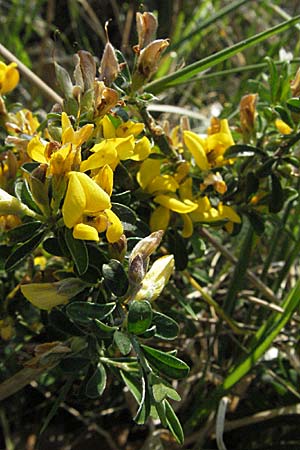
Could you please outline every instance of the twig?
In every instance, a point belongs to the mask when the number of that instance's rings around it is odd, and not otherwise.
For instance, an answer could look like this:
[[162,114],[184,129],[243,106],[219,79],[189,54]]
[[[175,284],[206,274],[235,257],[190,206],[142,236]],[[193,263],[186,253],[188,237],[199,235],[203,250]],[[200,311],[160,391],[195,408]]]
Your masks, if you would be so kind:
[[241,329],[240,326],[235,323],[224,311],[218,304],[198,283],[190,274],[186,269],[183,273],[184,275],[188,280],[191,285],[192,286],[200,293],[204,301],[215,309],[216,313],[227,323],[232,330],[234,332],[238,334],[245,334],[245,330]]
[[34,85],[50,100],[61,105],[63,104],[63,99],[51,88],[33,72],[27,67],[14,55],[0,43],[0,55],[8,61],[17,63],[20,73],[26,77],[30,83]]
[[[246,271],[246,276],[259,291],[264,294],[267,299],[273,302],[278,304],[278,300],[272,290],[267,286],[251,271],[248,268]],[[200,232],[201,236],[206,239],[228,259],[232,263],[236,265],[238,260],[217,240],[205,229],[201,227]]]
[[225,422],[225,432],[246,426],[251,425],[258,423],[275,418],[279,416],[296,414],[299,415],[300,413],[300,403],[296,404],[262,411],[251,416],[249,416],[239,419]]
[[228,397],[223,397],[220,401],[217,413],[216,424],[216,437],[217,445],[219,450],[227,450],[223,439],[224,427],[226,413],[227,407],[229,401]]

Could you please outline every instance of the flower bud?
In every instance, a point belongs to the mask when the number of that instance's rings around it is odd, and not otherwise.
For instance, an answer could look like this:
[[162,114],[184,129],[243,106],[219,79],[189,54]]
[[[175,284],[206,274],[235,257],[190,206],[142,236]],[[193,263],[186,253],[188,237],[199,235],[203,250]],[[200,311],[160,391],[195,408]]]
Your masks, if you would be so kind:
[[77,85],[81,87],[83,92],[93,88],[96,75],[96,64],[94,59],[92,55],[88,51],[80,50],[75,57],[77,61],[76,60],[76,65],[74,73],[74,77]]
[[293,97],[297,97],[300,96],[300,68],[298,68],[295,78],[291,81],[290,88],[291,86],[291,90]]
[[104,82],[106,86],[110,86],[117,77],[119,72],[119,64],[113,47],[110,42],[107,42],[105,47],[100,65],[99,70],[100,77],[99,79]]
[[245,135],[250,134],[254,131],[256,112],[256,103],[258,94],[249,94],[244,96],[243,96],[240,102],[240,117],[242,132]]
[[129,268],[135,258],[139,253],[144,261],[148,259],[151,254],[155,251],[160,244],[163,236],[164,232],[163,230],[159,230],[152,233],[148,236],[143,239],[136,244],[131,253],[129,260]]
[[37,214],[33,211],[31,210],[24,204],[21,201],[7,193],[7,192],[0,188],[0,215],[9,214],[11,214],[19,216],[23,216],[25,215],[33,217],[37,217]]
[[137,64],[137,70],[134,72],[132,80],[132,89],[137,90],[143,85],[144,81],[146,81],[156,72],[161,54],[165,48],[169,46],[169,39],[160,39],[152,42],[145,47],[140,53]]
[[174,255],[165,255],[154,262],[151,268],[147,273],[143,279],[141,287],[135,295],[134,299],[138,301],[142,301],[146,300],[150,302],[156,300],[168,282],[173,271],[175,263],[174,262]]
[[141,13],[137,11],[136,16],[136,22],[138,37],[138,49],[137,47],[138,52],[148,45],[155,36],[158,24],[156,17],[152,13],[148,12]]
[[118,241],[113,243],[109,243],[109,252],[112,259],[116,259],[121,262],[123,261],[127,250],[127,241],[126,237],[123,233]]
[[49,215],[50,213],[48,191],[48,183],[46,177],[48,166],[47,164],[42,164],[32,171],[28,178],[28,182],[30,187],[31,193],[34,200],[41,210],[45,215]]
[[118,103],[119,97],[118,92],[113,89],[105,87],[104,83],[101,81],[95,81],[95,116],[103,116],[106,114]]
[[139,254],[137,254],[133,259],[130,264],[128,273],[128,277],[131,285],[137,286],[141,283],[146,273],[146,269],[144,263],[143,257]]

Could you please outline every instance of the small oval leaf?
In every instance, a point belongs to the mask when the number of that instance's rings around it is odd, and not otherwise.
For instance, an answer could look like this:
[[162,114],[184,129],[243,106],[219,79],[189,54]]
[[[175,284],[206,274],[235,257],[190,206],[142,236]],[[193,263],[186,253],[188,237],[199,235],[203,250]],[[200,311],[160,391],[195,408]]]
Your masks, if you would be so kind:
[[146,358],[150,364],[160,372],[170,378],[178,379],[183,378],[187,376],[189,372],[189,366],[184,362],[178,358],[169,354],[167,354],[161,351],[145,345],[141,345],[144,352]]
[[88,253],[86,245],[84,241],[79,239],[74,239],[71,229],[65,228],[65,240],[69,251],[72,257],[72,259],[75,265],[79,275],[81,275],[85,273],[88,267],[89,260]]
[[153,312],[153,318],[152,322],[156,327],[156,329],[155,336],[162,339],[169,340],[175,339],[177,336],[179,331],[179,327],[176,321],[169,317],[159,312],[154,311],[156,312]]
[[167,422],[169,428],[171,432],[177,441],[178,443],[182,445],[184,441],[184,436],[182,428],[180,423],[173,409],[170,404],[167,400],[164,400],[165,409]]
[[88,324],[92,320],[96,319],[101,320],[108,316],[108,315],[112,313],[116,306],[115,302],[104,304],[98,304],[86,302],[73,302],[66,307],[66,312],[69,318],[74,321],[84,324]]
[[127,275],[121,263],[117,260],[111,259],[109,263],[102,266],[102,271],[106,286],[110,289],[112,293],[118,297],[125,295],[128,289],[129,284]]
[[106,386],[106,384],[107,378],[105,369],[102,363],[99,362],[96,369],[94,373],[88,381],[86,385],[86,395],[91,398],[96,398],[100,397],[103,393]]
[[128,332],[134,334],[138,335],[144,333],[148,329],[151,324],[152,320],[152,309],[150,303],[147,301],[133,301],[130,305],[128,315]]
[[114,336],[114,341],[116,345],[121,353],[121,354],[125,356],[129,354],[132,348],[132,345],[130,340],[128,336],[125,334],[119,331],[115,331]]
[[44,231],[40,231],[40,232],[36,234],[30,239],[21,245],[16,248],[10,255],[7,259],[5,265],[5,269],[9,271],[14,269],[40,244],[43,239],[44,235]]
[[42,226],[42,222],[38,221],[32,221],[14,228],[8,231],[7,234],[9,238],[10,241],[19,243],[27,240],[35,234]]

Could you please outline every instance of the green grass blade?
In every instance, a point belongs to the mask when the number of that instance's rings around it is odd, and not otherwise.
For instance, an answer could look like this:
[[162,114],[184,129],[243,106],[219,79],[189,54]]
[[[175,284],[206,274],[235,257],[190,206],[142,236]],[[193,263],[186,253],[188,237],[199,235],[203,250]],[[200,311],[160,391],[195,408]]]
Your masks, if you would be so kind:
[[294,288],[290,292],[284,302],[284,314],[278,313],[273,314],[267,322],[267,327],[265,323],[257,332],[256,335],[257,339],[246,358],[237,366],[233,370],[224,381],[222,385],[222,390],[226,391],[230,389],[242,378],[247,374],[263,355],[290,319],[300,302],[300,281],[298,281]]
[[189,65],[178,71],[147,84],[143,90],[157,94],[170,87],[183,83],[200,72],[208,69],[227,59],[244,50],[288,29],[300,21],[300,14],[292,19],[281,23],[249,38],[241,41],[238,43],[230,47],[220,51]]
[[185,36],[181,37],[181,39],[169,47],[168,51],[172,51],[181,47],[183,43],[189,41],[196,35],[202,32],[206,28],[213,24],[217,21],[224,17],[228,14],[241,6],[247,2],[247,0],[238,0],[221,9],[215,14],[214,14],[205,20],[194,30]]

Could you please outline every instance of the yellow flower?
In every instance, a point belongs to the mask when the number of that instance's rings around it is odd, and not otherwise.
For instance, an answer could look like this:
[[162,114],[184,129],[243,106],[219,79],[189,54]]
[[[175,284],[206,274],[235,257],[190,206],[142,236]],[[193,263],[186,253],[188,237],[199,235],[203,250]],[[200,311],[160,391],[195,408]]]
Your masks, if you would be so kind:
[[208,130],[208,134],[206,138],[202,138],[192,131],[186,130],[183,133],[184,142],[194,159],[196,164],[201,170],[206,171],[214,167],[217,167],[232,162],[224,158],[224,153],[234,142],[226,119],[219,120],[214,117],[211,122],[211,126]]
[[168,282],[173,271],[174,267],[174,255],[165,255],[155,261],[150,269],[146,274],[142,281],[140,289],[137,292],[134,297],[134,300],[141,301],[146,300],[151,302],[157,299],[161,292]]
[[230,221],[236,223],[242,222],[239,216],[232,207],[225,205],[221,201],[216,208],[212,207],[209,198],[206,196],[201,197],[197,200],[198,208],[190,214],[190,216],[193,222],[216,222],[225,220]]
[[143,137],[137,140],[135,139],[144,129],[144,124],[130,121],[124,122],[116,128],[114,126],[108,116],[105,116],[100,123],[104,140],[93,146],[90,150],[93,154],[86,160],[81,163],[80,170],[83,172],[100,168],[107,164],[114,170],[121,160],[125,160],[129,159],[137,161],[145,160],[151,151],[151,144],[147,137]]
[[[192,197],[181,195],[180,186],[174,176],[166,174],[161,176],[160,171],[162,162],[158,160],[147,159],[147,160],[143,162],[137,175],[137,180],[141,187],[147,192],[155,195],[153,201],[161,205],[155,209],[150,218],[150,229],[153,231],[164,230],[168,227],[171,215],[171,211],[178,213],[184,216],[198,208],[197,204],[192,201]],[[191,224],[188,218],[186,216],[183,220],[185,225],[183,232],[185,238],[191,231]],[[175,192],[179,189],[180,196],[178,197]]]
[[9,133],[17,134],[17,135],[21,134],[25,134],[30,136],[34,135],[40,125],[38,119],[34,117],[31,111],[26,109],[23,109],[15,113],[8,113],[8,120],[5,124],[6,128]]
[[16,70],[17,64],[13,62],[8,65],[7,66],[4,62],[0,62],[0,94],[2,95],[7,93],[13,90],[17,85],[19,81],[19,73],[17,69]]
[[64,111],[61,118],[62,130],[61,144],[55,141],[48,142],[43,140],[36,136],[28,143],[27,152],[31,159],[40,163],[45,163],[49,165],[49,172],[54,175],[65,175],[70,171],[78,167],[81,161],[80,146],[88,140],[93,130],[93,124],[88,124],[76,131],[74,130],[70,121],[66,113]]
[[278,130],[281,134],[287,135],[292,133],[292,128],[282,120],[278,118],[275,121],[275,125]]
[[13,320],[11,317],[7,317],[5,318],[0,320],[0,336],[2,340],[7,341],[11,339],[14,335],[15,334],[15,330],[13,324]]
[[103,189],[92,179],[87,175],[83,173],[71,171],[68,176],[69,180],[66,194],[62,210],[63,217],[65,225],[69,228],[73,228],[73,236],[77,239],[93,240],[98,241],[99,239],[98,232],[102,232],[106,231],[106,236],[109,242],[117,242],[123,232],[123,228],[119,219],[111,209],[110,195]]

